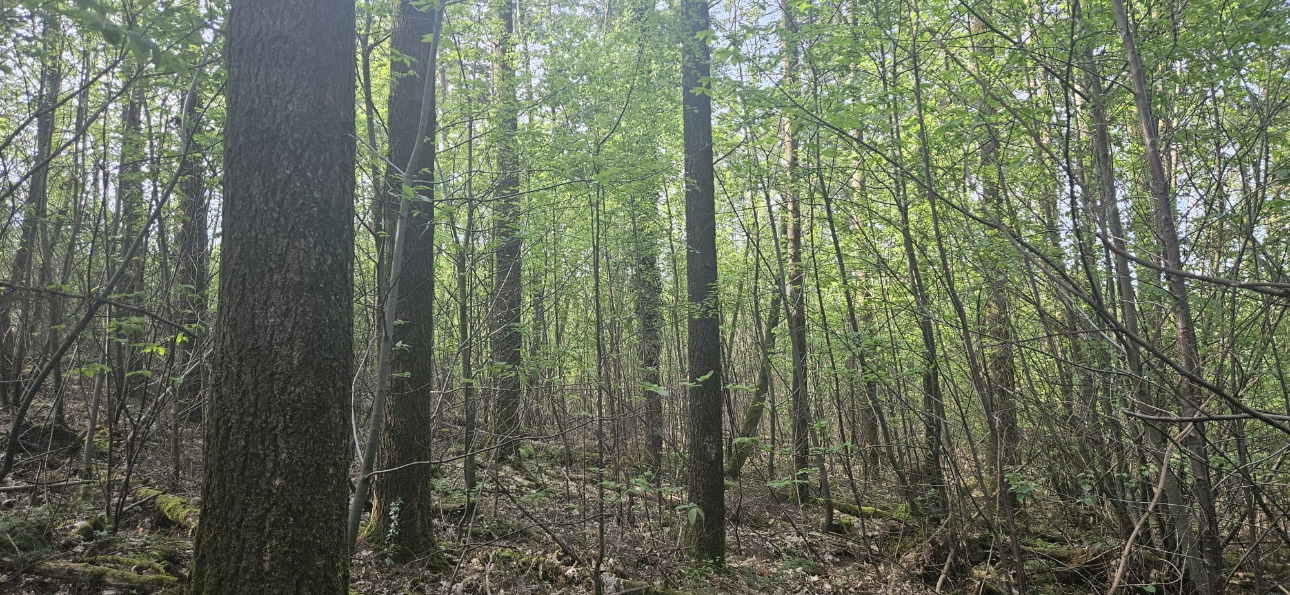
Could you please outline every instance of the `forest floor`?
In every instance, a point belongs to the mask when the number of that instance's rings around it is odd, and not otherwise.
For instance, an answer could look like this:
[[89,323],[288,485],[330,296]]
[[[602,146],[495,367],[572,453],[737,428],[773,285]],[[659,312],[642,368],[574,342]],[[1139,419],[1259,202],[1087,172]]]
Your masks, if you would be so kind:
[[[557,441],[525,445],[520,460],[503,465],[480,461],[481,495],[472,511],[464,505],[461,460],[439,467],[439,538],[452,569],[436,576],[410,564],[394,564],[377,548],[361,542],[352,569],[352,592],[367,595],[413,593],[496,594],[593,592],[592,575],[601,546],[598,518],[605,519],[601,573],[605,593],[877,593],[910,594],[933,592],[921,580],[873,553],[899,527],[899,521],[849,518],[839,513],[849,533],[820,532],[819,507],[804,508],[778,500],[763,481],[750,478],[730,486],[729,550],[725,569],[716,570],[685,561],[681,539],[686,521],[677,487],[654,488],[647,481],[605,477],[605,507],[597,507],[601,481],[594,454],[565,448]],[[137,458],[124,491],[121,475],[128,448],[113,440],[113,477],[102,476],[108,464],[107,432],[96,435],[95,474],[91,480],[80,468],[83,434],[42,423],[26,427],[15,471],[0,489],[0,594],[142,593],[179,592],[189,567],[200,489],[194,472],[175,485],[159,436]],[[185,440],[184,461],[200,460],[193,440]],[[106,518],[116,518],[116,531],[105,531]],[[0,425],[9,426],[8,415],[0,414]]]
[[[999,593],[1008,590],[997,547],[958,541],[956,563],[945,563],[945,538],[918,526],[896,508],[888,513],[839,500],[832,531],[820,531],[822,507],[787,502],[785,486],[769,486],[761,471],[750,464],[742,481],[727,483],[728,552],[725,569],[715,570],[685,560],[682,538],[688,520],[679,487],[611,471],[602,477],[597,455],[582,443],[527,441],[518,460],[502,464],[480,460],[481,495],[473,508],[465,506],[460,448],[443,444],[446,462],[438,468],[438,537],[452,569],[436,576],[416,564],[395,564],[379,549],[361,541],[352,568],[352,593],[367,595],[418,593],[468,594],[591,593],[598,558],[605,593],[634,594],[840,593],[913,594],[940,592]],[[167,437],[155,436],[131,469],[129,485],[122,488],[122,464],[129,450],[113,440],[113,476],[104,477],[109,455],[106,430],[96,435],[95,474],[90,478],[80,470],[82,435],[45,424],[27,427],[16,471],[0,488],[0,594],[180,593],[191,559],[198,504],[198,440],[183,440],[181,481],[174,485]],[[1033,590],[1045,595],[1101,591],[1120,553],[1120,544],[1034,536],[1043,532],[1032,528],[1026,543],[1027,573],[1044,581]],[[1129,585],[1149,574],[1131,567]],[[116,531],[104,531],[107,518],[116,519]],[[874,496],[874,501],[897,501],[893,494]],[[972,547],[990,551],[965,554]],[[1132,588],[1125,592],[1157,592]]]

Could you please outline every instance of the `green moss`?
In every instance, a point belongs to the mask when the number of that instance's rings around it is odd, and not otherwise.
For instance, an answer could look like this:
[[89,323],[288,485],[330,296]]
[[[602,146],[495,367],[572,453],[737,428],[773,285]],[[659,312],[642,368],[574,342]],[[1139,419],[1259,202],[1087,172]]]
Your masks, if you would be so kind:
[[141,487],[136,490],[135,495],[139,500],[154,498],[153,507],[171,522],[192,530],[196,528],[200,510],[191,504],[184,498],[145,487]]
[[169,574],[165,566],[153,560],[119,555],[103,555],[90,558],[85,561],[96,566],[102,566],[125,570],[136,573],[152,572],[158,574]]
[[104,515],[99,515],[87,521],[80,521],[73,525],[73,535],[81,541],[91,541],[95,539],[98,533],[104,530],[106,521]]
[[[835,500],[833,503],[834,509],[858,518],[877,519],[893,519],[909,524],[913,522],[913,518],[909,511],[909,504],[902,504],[893,511],[889,511],[875,507],[865,506],[858,507],[850,503]],[[824,500],[814,497],[814,503],[822,505]]]
[[180,581],[175,577],[164,574],[147,575],[106,567],[80,563],[70,563],[63,566],[85,586],[128,586],[136,588],[164,588],[178,585]]
[[109,432],[107,428],[101,428],[96,431],[93,440],[93,445],[97,452],[107,452],[109,449]]
[[0,517],[0,555],[7,555],[20,556],[49,549],[52,543],[52,536],[48,523],[38,518],[22,517],[9,513],[2,513]]

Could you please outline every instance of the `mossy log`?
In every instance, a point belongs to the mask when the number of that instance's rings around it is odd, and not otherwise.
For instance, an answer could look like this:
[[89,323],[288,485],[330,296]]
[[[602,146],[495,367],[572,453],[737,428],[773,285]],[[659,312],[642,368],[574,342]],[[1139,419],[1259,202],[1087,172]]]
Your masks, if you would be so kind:
[[637,581],[631,580],[623,580],[618,583],[618,590],[615,595],[688,595],[685,591],[678,590]]
[[[834,500],[832,504],[835,510],[861,519],[887,519],[896,520],[907,524],[914,522],[907,507],[903,505],[894,511],[888,511],[874,507],[864,506],[857,507],[855,504]],[[826,503],[820,498],[813,498],[812,503],[822,506]]]
[[140,501],[151,499],[153,508],[167,520],[192,532],[196,529],[199,517],[200,509],[184,498],[147,487],[141,487],[135,490],[135,497]]
[[71,582],[83,587],[108,587],[155,591],[178,586],[179,578],[165,574],[144,574],[85,563],[63,562],[44,562],[24,568],[21,573]]

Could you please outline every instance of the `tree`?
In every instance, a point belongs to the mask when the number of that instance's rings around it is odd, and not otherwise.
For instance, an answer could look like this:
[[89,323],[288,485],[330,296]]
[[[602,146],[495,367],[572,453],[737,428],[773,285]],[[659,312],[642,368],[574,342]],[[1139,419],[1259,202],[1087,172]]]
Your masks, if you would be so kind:
[[[419,10],[411,0],[403,0],[398,4],[392,36],[391,83],[388,118],[390,131],[389,164],[406,164],[406,172],[390,167],[386,177],[386,187],[399,203],[411,200],[409,218],[396,224],[396,233],[407,234],[399,270],[390,273],[397,276],[398,291],[394,328],[387,328],[397,346],[393,355],[386,420],[376,461],[378,469],[396,469],[376,477],[373,487],[374,504],[367,534],[383,544],[395,560],[423,559],[433,566],[442,563],[433,529],[434,506],[431,479],[433,470],[429,464],[434,377],[434,253],[435,249],[434,184],[435,76],[442,10],[435,5],[428,11]],[[421,126],[423,112],[429,119]]]
[[514,43],[516,6],[513,0],[495,0],[493,6],[500,28],[493,43],[497,176],[494,191],[497,205],[493,213],[494,242],[496,246],[496,264],[491,308],[492,324],[492,358],[498,367],[496,398],[494,413],[495,431],[500,447],[498,453],[504,458],[513,456],[518,452],[521,415],[522,334],[521,321],[523,291],[521,222],[519,196],[519,159],[517,145],[518,106],[516,96]]
[[[47,227],[49,164],[53,140],[57,103],[62,77],[62,66],[58,61],[61,26],[56,17],[46,17],[43,23],[42,46],[45,54],[42,63],[40,96],[36,121],[36,166],[33,170],[29,184],[28,199],[24,209],[18,248],[13,260],[9,280],[11,285],[21,287],[30,285],[35,250],[40,228]],[[27,339],[31,332],[30,325],[34,323],[32,295],[12,291],[0,295],[0,406],[18,406],[17,398],[9,399],[11,388],[17,386],[24,363]],[[11,326],[11,312],[14,302],[19,302],[19,323],[16,328]]]
[[196,595],[279,592],[347,594],[349,570],[345,534],[349,442],[347,423],[352,364],[352,283],[353,279],[355,14],[353,1],[233,0],[226,25],[228,74],[224,164],[224,211],[219,296],[200,517],[190,589]]
[[[1203,375],[1186,279],[1181,273],[1183,266],[1178,230],[1175,218],[1176,205],[1171,195],[1159,144],[1156,117],[1147,89],[1146,75],[1129,23],[1123,0],[1112,0],[1116,24],[1128,63],[1133,95],[1138,114],[1141,136],[1150,175],[1149,189],[1153,202],[1156,230],[1162,244],[1161,260],[1170,298],[1181,370],[1185,372],[1178,385],[1178,401],[1183,404],[1183,416],[1195,416],[1201,413],[1200,399],[1205,391],[1197,382]],[[1189,432],[1185,432],[1185,445],[1191,458],[1190,465],[1200,518],[1199,561],[1194,555],[1188,558],[1191,584],[1202,594],[1217,595],[1225,590],[1221,555],[1222,547],[1210,469],[1209,449],[1204,423],[1196,422]]]
[[688,312],[689,490],[691,501],[698,509],[689,528],[688,543],[691,557],[719,564],[725,563],[725,511],[722,448],[722,376],[720,334],[717,295],[717,256],[713,154],[708,6],[704,0],[686,0],[683,6],[684,24],[681,56],[685,185],[686,269]]

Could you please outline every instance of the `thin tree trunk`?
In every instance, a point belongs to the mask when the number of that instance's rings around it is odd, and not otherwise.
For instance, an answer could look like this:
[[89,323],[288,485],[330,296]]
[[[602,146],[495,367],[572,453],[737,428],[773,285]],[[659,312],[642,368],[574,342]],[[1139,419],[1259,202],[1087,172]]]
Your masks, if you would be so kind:
[[[802,217],[798,184],[797,145],[791,116],[785,115],[781,122],[786,176],[784,189],[786,238],[785,260],[787,267],[788,296],[787,321],[790,341],[792,369],[790,392],[791,403],[794,485],[799,505],[810,501],[809,480],[806,476],[810,461],[811,439],[811,418],[806,383],[806,354],[805,303],[803,284],[804,274],[802,259]],[[783,19],[780,32],[783,55],[783,85],[787,93],[796,95],[798,54],[795,36],[798,28],[788,4],[781,4]]]
[[[1128,63],[1130,78],[1150,174],[1150,189],[1154,202],[1157,231],[1163,246],[1162,263],[1166,270],[1183,270],[1179,238],[1175,220],[1175,208],[1159,145],[1155,115],[1147,89],[1146,74],[1132,34],[1123,0],[1111,0],[1117,26]],[[1197,422],[1185,439],[1185,446],[1191,458],[1190,465],[1200,521],[1200,561],[1193,556],[1188,556],[1188,566],[1194,584],[1201,593],[1212,594],[1223,593],[1225,582],[1222,570],[1221,545],[1206,442],[1204,422]],[[1181,368],[1197,377],[1203,376],[1185,277],[1165,271],[1165,278],[1173,301],[1172,307]],[[1178,400],[1182,404],[1184,417],[1200,415],[1199,400],[1205,391],[1188,378],[1182,378],[1178,387]]]
[[[42,44],[47,57],[42,64],[41,86],[37,120],[35,166],[29,180],[28,199],[24,207],[18,245],[9,277],[10,283],[20,287],[30,287],[34,256],[42,227],[46,226],[48,195],[49,162],[51,158],[57,102],[62,80],[61,65],[58,60],[61,32],[56,18],[43,23]],[[8,397],[19,393],[27,343],[31,333],[33,298],[29,293],[12,292],[0,294],[0,405],[17,405],[16,399]],[[11,326],[12,311],[16,302],[18,306],[18,323],[16,328]]]

